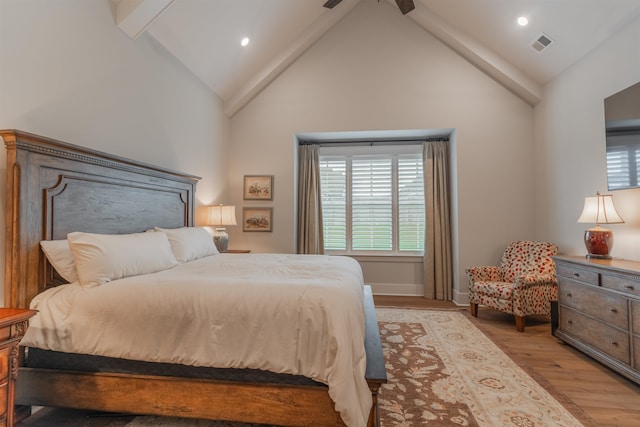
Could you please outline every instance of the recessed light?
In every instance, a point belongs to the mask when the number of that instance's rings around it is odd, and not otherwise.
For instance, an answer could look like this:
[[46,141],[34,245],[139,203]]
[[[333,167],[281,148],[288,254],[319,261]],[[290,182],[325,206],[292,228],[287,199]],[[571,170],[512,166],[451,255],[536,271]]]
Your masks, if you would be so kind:
[[247,37],[244,37],[241,41],[241,46],[243,46],[243,47],[248,45],[250,41],[251,40]]
[[528,23],[528,19],[526,17],[522,16],[517,19],[517,23],[521,26],[526,26]]

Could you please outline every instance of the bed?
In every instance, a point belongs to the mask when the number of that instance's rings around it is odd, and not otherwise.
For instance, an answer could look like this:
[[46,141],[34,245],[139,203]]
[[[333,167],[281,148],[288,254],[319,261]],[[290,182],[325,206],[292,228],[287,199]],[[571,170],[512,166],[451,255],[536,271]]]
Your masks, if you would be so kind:
[[[40,247],[40,241],[65,239],[72,232],[111,234],[139,233],[154,227],[169,229],[193,226],[197,177],[16,130],[0,131],[7,149],[7,169],[5,306],[26,308],[34,297],[46,290],[66,283],[47,261]],[[43,367],[30,364],[33,352],[29,349],[27,361],[18,371],[16,390],[17,417],[26,416],[31,405],[67,407],[102,411],[175,416],[294,426],[345,426],[325,384],[300,375],[257,372],[264,375],[246,377],[248,369],[220,369],[199,373],[171,370],[174,366],[162,363],[123,368],[109,363],[119,362],[118,358],[94,359],[88,366],[76,369],[59,368],[51,361],[55,355],[41,352],[39,357],[46,362]],[[371,394],[371,405],[365,425],[378,425],[377,391],[386,380],[386,374],[371,291],[366,285],[363,293],[366,364],[365,379]],[[250,255],[224,255],[239,260]],[[96,362],[108,362],[95,369]]]

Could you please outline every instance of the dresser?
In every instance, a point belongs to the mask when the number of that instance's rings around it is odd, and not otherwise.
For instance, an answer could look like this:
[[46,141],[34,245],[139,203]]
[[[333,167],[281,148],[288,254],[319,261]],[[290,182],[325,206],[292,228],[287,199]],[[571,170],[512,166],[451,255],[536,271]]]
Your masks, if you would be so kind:
[[36,314],[36,310],[0,308],[0,426],[13,426],[14,422],[14,409],[15,381],[17,377],[19,362],[19,347],[18,343],[25,333],[28,325],[28,319]]
[[581,257],[554,256],[558,284],[558,325],[555,336],[635,382],[640,384],[640,262],[612,259],[614,260],[588,259]]

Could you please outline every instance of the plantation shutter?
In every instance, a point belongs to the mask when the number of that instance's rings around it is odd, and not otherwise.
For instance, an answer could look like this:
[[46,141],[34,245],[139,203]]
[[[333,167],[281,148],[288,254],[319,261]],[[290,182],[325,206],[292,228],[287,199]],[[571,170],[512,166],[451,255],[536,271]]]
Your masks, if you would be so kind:
[[352,159],[352,250],[393,250],[393,224],[392,167],[391,159]]
[[401,157],[398,160],[398,215],[399,217],[398,244],[400,251],[420,251],[424,250],[425,217],[424,198],[423,163],[421,158]]
[[322,200],[324,245],[326,251],[336,254],[354,254],[399,255],[418,256],[423,254],[425,238],[425,219],[423,165],[421,146],[415,145],[398,146],[391,145],[374,147],[356,146],[339,147],[329,146],[320,156],[321,196]]
[[346,214],[347,210],[346,171],[346,160],[321,160],[320,165],[321,187],[323,223],[324,243],[325,250],[346,250],[347,234],[347,219]]

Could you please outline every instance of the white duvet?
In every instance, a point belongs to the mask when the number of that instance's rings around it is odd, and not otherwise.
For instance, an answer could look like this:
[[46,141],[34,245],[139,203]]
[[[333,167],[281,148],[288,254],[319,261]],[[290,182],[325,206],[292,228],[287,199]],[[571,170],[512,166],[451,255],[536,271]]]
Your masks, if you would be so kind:
[[329,385],[329,393],[347,426],[365,426],[372,403],[371,394],[364,376],[366,364],[364,345],[365,333],[362,272],[358,263],[351,258],[314,255],[246,254],[220,254],[191,261],[161,272],[125,278],[99,286],[87,288],[76,284],[63,285],[46,291],[34,298],[30,307],[39,310],[20,344],[44,349],[130,359],[203,366],[263,369],[279,373],[300,374]]

